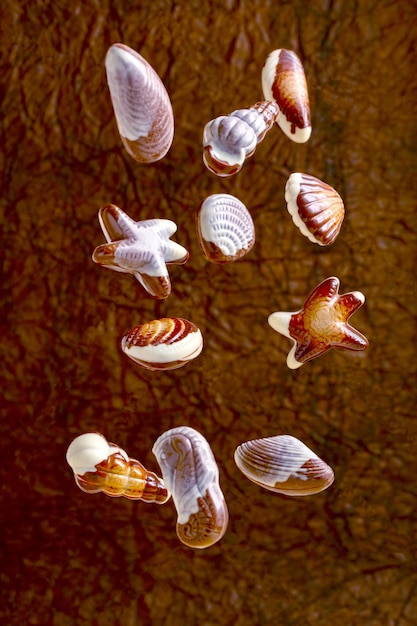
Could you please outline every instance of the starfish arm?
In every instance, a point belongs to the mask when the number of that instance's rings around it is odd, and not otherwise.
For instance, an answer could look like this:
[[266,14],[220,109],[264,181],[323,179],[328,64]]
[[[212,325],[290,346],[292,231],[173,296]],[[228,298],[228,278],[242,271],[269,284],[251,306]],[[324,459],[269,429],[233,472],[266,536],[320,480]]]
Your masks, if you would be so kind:
[[115,205],[110,204],[101,208],[99,212],[99,221],[103,232],[108,242],[125,238],[134,238],[137,227],[137,223],[119,208]]
[[171,285],[169,275],[167,274],[159,276],[150,276],[146,274],[135,273],[134,275],[147,292],[154,297],[158,299],[163,299],[169,296],[171,292]]
[[189,258],[189,254],[187,250],[182,246],[175,242],[171,241],[167,241],[161,246],[161,250],[164,257],[166,263],[173,263],[182,264],[186,262]]
[[120,272],[126,273],[130,273],[130,270],[125,267],[124,266],[117,257],[117,252],[119,247],[122,242],[118,241],[116,242],[112,242],[100,245],[94,251],[92,255],[93,261],[98,264]]
[[345,324],[343,329],[344,333],[344,337],[340,343],[334,344],[338,347],[345,348],[351,350],[359,351],[367,349],[369,345],[368,339],[359,331],[348,324]]
[[304,304],[303,308],[307,309],[317,301],[323,299],[329,302],[337,296],[340,284],[339,278],[335,277],[329,277],[320,283],[311,293],[308,297]]
[[165,219],[161,219],[157,218],[157,219],[142,220],[141,222],[138,222],[139,225],[147,228],[151,228],[155,231],[156,235],[162,239],[167,239],[173,235],[177,230],[177,225],[171,220]]
[[295,361],[301,365],[317,357],[322,354],[328,350],[332,347],[331,345],[315,341],[312,339],[308,340],[304,339],[300,341],[297,341],[293,349],[294,351],[294,357]]
[[361,292],[357,291],[339,295],[337,306],[344,312],[347,320],[358,308],[362,306],[365,301],[365,296]]

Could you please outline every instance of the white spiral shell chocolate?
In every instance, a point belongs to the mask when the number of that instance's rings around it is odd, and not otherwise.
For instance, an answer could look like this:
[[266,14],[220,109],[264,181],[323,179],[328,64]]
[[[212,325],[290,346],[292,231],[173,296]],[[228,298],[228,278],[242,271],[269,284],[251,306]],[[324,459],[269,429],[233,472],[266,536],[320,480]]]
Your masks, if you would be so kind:
[[265,99],[275,101],[279,108],[279,113],[276,119],[277,123],[286,135],[296,143],[305,143],[311,136],[311,118],[308,92],[304,69],[300,59],[292,50],[280,49],[271,52],[266,61],[262,71],[262,86]]
[[182,318],[162,318],[139,325],[132,329],[122,338],[121,347],[123,351],[127,356],[138,364],[150,370],[167,370],[182,367],[195,358],[201,353],[203,346],[203,338],[200,330],[194,323]]
[[247,109],[239,109],[226,116],[217,117],[206,124],[203,135],[203,161],[207,168],[215,174],[222,177],[231,176],[240,170],[245,160],[253,154],[257,145],[264,137],[266,133],[272,126],[279,111],[278,107],[275,102],[261,101]]
[[177,534],[180,540],[187,546],[200,549],[209,547],[221,539],[226,531],[229,519],[227,506],[219,482],[219,470],[209,443],[198,431],[186,426],[181,426],[169,430],[162,434],[154,444],[153,451],[160,466],[164,482],[171,492],[178,516],[177,523]]
[[291,496],[302,496],[311,495],[322,491],[331,485],[334,480],[334,473],[332,469],[301,441],[291,435],[281,435],[253,440],[243,443],[235,450],[234,456],[237,466],[248,479],[269,490]]
[[110,443],[100,433],[84,433],[73,440],[67,449],[66,458],[74,474],[75,482],[82,491],[92,494],[102,492],[111,497],[123,496],[129,499],[162,504],[168,500],[170,495],[163,482],[156,474],[147,470],[138,460],[129,458],[125,451],[114,444]]
[[105,64],[109,89],[119,132],[124,146],[129,155],[138,162],[151,163],[162,159],[168,151],[173,141],[174,129],[174,120],[171,102],[165,87],[157,73],[147,61],[134,50],[124,44],[116,43],[111,46],[106,54]]
[[334,242],[340,231],[344,219],[345,211],[344,204],[340,196],[334,188],[315,177],[301,173],[292,173],[287,181],[285,189],[285,197],[287,204],[287,208],[295,224],[309,240],[322,246],[330,245]]
[[202,203],[197,212],[197,231],[201,248],[205,257],[215,263],[226,263],[235,261],[248,253],[255,243],[255,230],[253,220],[246,206],[237,198],[231,195],[222,193],[209,195]]

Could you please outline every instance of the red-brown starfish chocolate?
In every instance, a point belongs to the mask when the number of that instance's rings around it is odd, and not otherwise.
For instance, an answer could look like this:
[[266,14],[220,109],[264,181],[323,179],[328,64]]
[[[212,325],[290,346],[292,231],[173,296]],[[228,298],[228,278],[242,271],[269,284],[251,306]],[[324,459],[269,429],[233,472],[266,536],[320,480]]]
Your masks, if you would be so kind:
[[357,291],[339,295],[340,280],[331,276],[318,285],[308,297],[301,310],[293,313],[285,312],[276,312],[271,314],[267,320],[274,330],[293,340],[294,344],[287,357],[287,364],[289,368],[296,369],[306,362],[318,356],[334,346],[351,350],[365,350],[368,346],[368,341],[366,337],[347,323],[348,318],[365,302],[365,296]]

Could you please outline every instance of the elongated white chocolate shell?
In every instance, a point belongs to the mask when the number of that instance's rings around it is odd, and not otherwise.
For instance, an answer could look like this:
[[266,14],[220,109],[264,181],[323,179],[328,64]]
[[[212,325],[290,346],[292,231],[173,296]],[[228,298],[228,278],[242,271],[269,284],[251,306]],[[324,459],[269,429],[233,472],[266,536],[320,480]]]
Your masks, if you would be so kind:
[[292,173],[287,181],[285,189],[285,197],[287,204],[287,208],[295,224],[309,240],[322,246],[330,245],[334,242],[340,231],[345,213],[344,205],[340,196],[334,188],[313,176],[301,173]]
[[237,465],[244,475],[253,482],[269,490],[291,496],[302,496],[315,494],[329,487],[334,482],[334,471],[301,441],[289,434],[253,440],[241,444],[235,451],[234,457]]
[[137,52],[124,44],[116,43],[111,46],[106,54],[105,64],[109,89],[119,132],[125,148],[129,155],[137,161],[145,163],[155,162],[163,158],[172,144],[174,132],[174,120],[171,102],[168,94],[159,76],[149,63]]
[[295,142],[304,144],[311,136],[311,119],[309,99],[306,79],[303,66],[298,56],[292,50],[278,49],[269,54],[262,71],[262,83],[263,93],[266,100],[273,100],[277,102],[280,112],[277,118],[277,123],[286,135]]
[[140,325],[130,330],[122,339],[121,346],[124,353],[135,362],[147,369],[154,370],[162,370],[175,369],[183,366],[195,358],[201,353],[203,346],[203,338],[201,332],[197,326],[191,322],[182,318],[160,318]]
[[215,263],[226,263],[235,261],[248,253],[255,243],[255,230],[253,220],[246,206],[238,199],[230,194],[211,194],[203,201],[197,213],[197,231],[201,248],[205,257]]
[[220,488],[218,467],[208,441],[198,431],[186,426],[180,426],[167,431],[160,436],[153,446],[153,451],[159,463],[164,481],[171,492],[178,516],[177,523],[177,534],[180,540],[188,546],[195,548],[207,548],[221,539],[226,531],[229,519],[227,506],[222,492]]

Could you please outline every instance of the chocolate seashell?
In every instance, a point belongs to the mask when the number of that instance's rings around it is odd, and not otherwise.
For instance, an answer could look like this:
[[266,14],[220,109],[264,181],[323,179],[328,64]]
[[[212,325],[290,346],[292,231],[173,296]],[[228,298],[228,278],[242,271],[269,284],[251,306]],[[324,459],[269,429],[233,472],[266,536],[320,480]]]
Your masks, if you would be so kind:
[[159,463],[165,483],[171,492],[178,516],[176,529],[179,540],[189,547],[201,549],[209,547],[219,541],[226,532],[229,517],[226,503],[219,484],[219,470],[209,443],[198,431],[186,426],[180,426],[167,431],[160,436],[153,446],[153,451]]
[[118,497],[122,496],[134,500],[140,499],[146,502],[164,503],[169,499],[170,495],[163,482],[155,473],[149,471],[138,461],[127,456],[126,452],[114,444],[107,442],[103,435],[96,433],[84,433],[74,439],[68,448],[66,458],[74,473],[75,482],[82,491],[92,494],[102,492],[111,497]]
[[131,359],[148,370],[168,370],[182,367],[199,355],[203,347],[203,340],[201,332],[197,326],[188,320],[180,318],[162,318],[139,325],[132,329],[122,338],[121,347],[124,353]]
[[295,224],[309,240],[322,246],[330,245],[334,242],[340,231],[345,213],[344,203],[337,191],[327,184],[313,176],[301,173],[292,173],[287,181],[285,189],[285,197],[287,204],[287,208]]
[[246,109],[239,109],[226,116],[217,117],[206,124],[203,135],[203,161],[207,168],[213,173],[221,177],[231,176],[240,170],[246,158],[252,156],[258,143],[263,139],[266,133],[272,126],[279,111],[278,107],[275,102],[262,101]]
[[245,205],[238,199],[231,195],[222,193],[210,195],[202,202],[197,213],[197,231],[201,248],[205,257],[210,261],[221,264],[233,262],[247,254],[253,246],[255,241],[255,227],[251,216]]
[[118,128],[124,147],[130,156],[137,161],[144,163],[151,163],[162,159],[168,151],[173,141],[174,129],[174,120],[171,102],[168,94],[159,76],[149,63],[137,52],[124,44],[116,43],[109,48],[105,61],[108,85]]
[[286,135],[296,143],[305,143],[311,136],[311,119],[309,99],[306,79],[303,66],[299,58],[292,50],[279,49],[271,52],[266,61],[262,71],[262,86],[265,99],[275,101],[279,108],[279,113],[276,119],[277,123]]
[[280,435],[272,437],[253,440],[243,443],[235,450],[234,456],[237,466],[249,480],[269,490],[291,496],[303,496],[316,494],[329,487],[334,482],[334,473],[332,469],[301,441],[291,435]]

